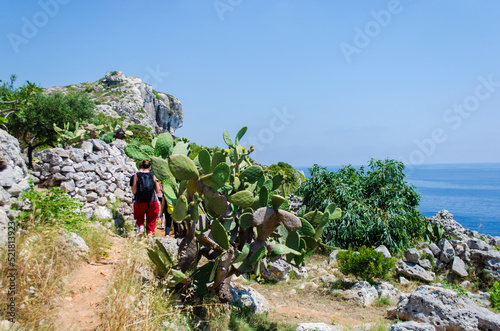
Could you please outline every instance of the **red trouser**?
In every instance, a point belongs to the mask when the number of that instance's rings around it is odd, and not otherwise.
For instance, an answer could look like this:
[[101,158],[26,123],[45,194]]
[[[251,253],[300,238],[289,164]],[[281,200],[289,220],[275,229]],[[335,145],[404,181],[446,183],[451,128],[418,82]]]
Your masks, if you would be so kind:
[[134,217],[138,226],[144,226],[145,216],[146,216],[147,223],[146,233],[148,234],[150,233],[154,235],[155,231],[155,225],[159,212],[159,205],[158,201],[150,202],[139,202],[135,201],[133,207],[134,213]]

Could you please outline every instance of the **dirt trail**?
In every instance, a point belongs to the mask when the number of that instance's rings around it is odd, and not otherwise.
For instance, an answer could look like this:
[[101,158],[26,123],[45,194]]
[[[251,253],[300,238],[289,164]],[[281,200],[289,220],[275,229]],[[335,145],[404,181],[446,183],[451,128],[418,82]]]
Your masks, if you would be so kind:
[[72,273],[67,287],[69,295],[62,299],[58,313],[59,329],[67,331],[79,330],[80,331],[95,330],[100,323],[98,311],[99,307],[107,292],[107,285],[111,277],[119,255],[122,251],[124,238],[116,237],[108,237],[112,244],[111,248],[107,251],[108,257],[99,259],[97,262],[84,263]]

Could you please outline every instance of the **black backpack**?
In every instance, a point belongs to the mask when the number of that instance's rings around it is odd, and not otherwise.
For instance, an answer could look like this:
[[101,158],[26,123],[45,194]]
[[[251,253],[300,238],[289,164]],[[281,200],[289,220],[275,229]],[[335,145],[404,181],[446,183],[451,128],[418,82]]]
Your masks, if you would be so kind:
[[139,202],[151,202],[156,187],[153,173],[149,172],[145,173],[139,172],[137,174],[138,179],[137,182],[137,187],[136,200]]

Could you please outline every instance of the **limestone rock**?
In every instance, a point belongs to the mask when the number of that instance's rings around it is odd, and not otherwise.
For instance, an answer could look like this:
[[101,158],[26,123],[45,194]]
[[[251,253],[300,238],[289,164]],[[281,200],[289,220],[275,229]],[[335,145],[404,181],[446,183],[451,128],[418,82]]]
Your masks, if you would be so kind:
[[324,323],[299,323],[296,329],[296,331],[330,331],[338,329],[334,327]]
[[70,232],[68,238],[70,241],[74,246],[77,253],[77,254],[82,255],[86,255],[88,254],[90,250],[84,239],[82,238],[78,235],[76,233]]
[[444,238],[439,241],[439,247],[441,251],[439,258],[443,263],[450,263],[455,255],[455,252],[453,247],[449,241]]
[[429,323],[436,327],[436,330],[474,330],[478,329],[491,330],[500,330],[500,315],[494,313],[485,308],[480,307],[472,300],[465,297],[460,297],[453,291],[438,287],[428,286],[424,285],[418,287],[415,291],[410,294],[402,296],[395,309],[389,313],[393,317],[397,317],[403,320],[416,320]]
[[384,258],[386,258],[386,259],[391,257],[391,253],[389,251],[386,246],[382,245],[380,245],[374,250],[382,253]]
[[425,281],[430,282],[434,280],[434,273],[432,272],[427,271],[420,266],[419,265],[403,261],[399,261],[399,262],[396,269],[399,274],[402,274],[408,277],[413,278],[419,279]]
[[160,241],[163,245],[172,258],[175,259],[177,258],[178,250],[179,246],[176,239],[169,237],[155,237],[155,239]]
[[432,265],[430,261],[427,259],[422,259],[418,261],[418,264],[422,267],[427,270],[431,270],[432,269]]
[[381,298],[385,298],[391,301],[392,302],[397,302],[399,298],[400,294],[399,290],[396,288],[391,284],[387,282],[377,282],[375,286],[376,289],[378,293],[378,297]]
[[269,312],[270,308],[269,303],[265,297],[259,293],[254,289],[248,286],[241,285],[236,283],[230,283],[230,292],[233,298],[232,302],[241,307],[247,307],[256,314],[260,314]]
[[355,284],[350,289],[345,291],[345,293],[350,295],[352,300],[360,303],[365,306],[371,305],[378,297],[378,293],[375,287],[369,283],[365,281],[360,281]]
[[97,206],[94,211],[93,215],[94,215],[99,219],[108,219],[113,218],[112,212],[107,207],[103,206]]
[[468,275],[465,264],[459,257],[455,256],[453,259],[451,267],[452,272],[462,277],[467,277]]
[[415,248],[410,248],[412,249],[405,250],[404,253],[406,260],[407,261],[411,263],[418,264],[420,257],[420,255],[417,249]]
[[289,277],[288,278],[288,273],[292,270],[292,266],[289,263],[282,259],[278,259],[267,264],[265,261],[261,260],[261,268],[260,268],[262,276],[265,280],[276,281],[288,281]]
[[439,211],[436,215],[431,217],[427,217],[428,221],[433,224],[436,223],[443,226],[443,232],[448,235],[458,238],[461,240],[467,240],[468,238],[466,231],[461,224],[453,220],[453,215],[449,211],[443,209],[443,210]]
[[441,254],[441,250],[436,244],[432,243],[430,243],[428,248],[430,249],[433,254],[435,258],[439,258],[440,254]]
[[436,330],[434,326],[428,323],[421,323],[413,321],[409,321],[405,322],[401,322],[391,325],[391,327],[387,330],[390,331],[434,331]]
[[328,264],[332,265],[336,265],[337,263],[337,258],[338,252],[341,250],[334,250],[330,253],[329,257]]
[[467,241],[467,244],[471,250],[472,249],[486,251],[490,250],[491,249],[489,245],[485,242],[481,240],[476,238],[472,238]]

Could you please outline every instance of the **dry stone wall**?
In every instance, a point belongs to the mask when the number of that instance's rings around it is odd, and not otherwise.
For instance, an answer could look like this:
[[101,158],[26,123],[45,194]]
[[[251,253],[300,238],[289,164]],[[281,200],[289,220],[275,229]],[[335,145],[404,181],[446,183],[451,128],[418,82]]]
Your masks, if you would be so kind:
[[116,140],[109,144],[99,139],[93,139],[83,142],[81,147],[68,149],[56,148],[44,150],[36,154],[39,162],[34,165],[34,170],[31,174],[35,184],[41,185],[48,188],[59,187],[84,204],[83,210],[89,217],[93,215],[99,218],[112,218],[111,207],[119,198],[121,204],[118,210],[125,218],[132,218],[133,211],[132,206],[133,196],[129,184],[130,177],[137,171],[136,163],[125,155],[124,150],[126,143],[121,140]]

